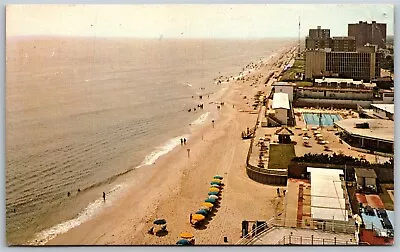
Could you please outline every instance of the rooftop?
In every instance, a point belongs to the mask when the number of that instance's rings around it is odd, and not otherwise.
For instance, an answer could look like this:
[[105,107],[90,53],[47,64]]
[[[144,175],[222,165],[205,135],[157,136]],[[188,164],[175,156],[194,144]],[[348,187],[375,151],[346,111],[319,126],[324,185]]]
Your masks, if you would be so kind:
[[357,84],[363,84],[363,81],[357,81],[350,78],[349,79],[345,78],[324,78],[320,79],[315,79],[315,83],[325,83],[323,82],[330,83],[340,83]]
[[271,85],[273,86],[295,86],[296,84],[288,82],[275,82],[275,83]]
[[342,186],[342,180],[340,179],[340,175],[343,175],[343,171],[338,169],[331,169],[319,168],[307,167],[307,172],[311,172],[311,217],[314,219],[329,220],[348,221],[348,213],[346,209],[345,201],[344,196],[344,192]]
[[294,133],[286,127],[282,127],[276,131],[275,134],[278,135],[294,135]]
[[373,178],[377,178],[377,176],[374,170],[372,169],[359,168],[355,168],[355,173],[357,177]]
[[340,36],[338,37],[334,37],[331,39],[336,40],[355,40],[355,37],[353,36]]
[[290,109],[289,98],[288,99],[288,94],[284,93],[274,93],[273,98],[272,105],[272,109],[284,108],[285,109]]
[[[352,118],[350,119],[346,119],[334,122],[336,126],[344,130],[350,134],[362,137],[374,139],[384,140],[390,142],[394,142],[394,121],[390,120],[378,119],[368,119]],[[369,123],[369,128],[355,128],[356,123]]]
[[371,104],[371,106],[379,109],[389,113],[394,114],[394,104]]

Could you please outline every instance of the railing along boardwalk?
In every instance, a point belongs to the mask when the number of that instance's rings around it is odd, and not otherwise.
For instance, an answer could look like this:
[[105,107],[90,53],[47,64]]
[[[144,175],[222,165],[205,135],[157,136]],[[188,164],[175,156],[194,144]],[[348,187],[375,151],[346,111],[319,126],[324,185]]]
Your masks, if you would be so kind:
[[[259,226],[240,239],[235,245],[247,245],[252,244],[261,238],[265,234],[270,231],[272,232],[274,228],[291,228],[308,230],[312,231],[331,232],[333,235],[334,233],[341,234],[348,234],[355,235],[356,229],[354,223],[345,222],[343,223],[331,221],[307,221],[301,220],[301,221],[278,218],[272,218],[264,224]],[[316,239],[315,245],[324,245],[321,243],[326,243],[326,245],[334,245],[335,238],[330,241],[329,239],[313,237],[311,238]],[[347,241],[347,245],[353,245],[357,244],[356,238],[351,241]],[[336,245],[346,245],[346,241],[336,240]],[[302,238],[297,240],[293,240],[293,242],[303,242]],[[287,242],[283,236],[280,243]],[[308,241],[306,236],[304,243]],[[339,243],[337,242],[343,242],[343,244]]]
[[346,240],[336,239],[336,237],[332,239],[328,238],[317,238],[313,236],[301,236],[285,235],[281,240],[276,243],[276,245],[342,245],[359,245],[354,241],[350,241]]

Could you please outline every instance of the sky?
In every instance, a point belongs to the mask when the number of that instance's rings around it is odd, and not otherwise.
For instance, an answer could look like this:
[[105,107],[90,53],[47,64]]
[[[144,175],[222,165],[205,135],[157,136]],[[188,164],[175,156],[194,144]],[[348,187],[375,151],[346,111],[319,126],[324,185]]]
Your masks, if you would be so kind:
[[116,37],[156,38],[161,37],[166,38],[253,38],[298,37],[299,16],[301,25],[300,32],[302,37],[307,36],[309,28],[315,28],[319,25],[331,29],[331,36],[347,36],[347,23],[358,23],[358,21],[373,21],[387,23],[387,35],[394,35],[394,9],[392,5],[370,5],[350,4],[324,5],[314,4],[310,5],[302,4],[256,4],[252,5],[236,4],[217,5],[215,4],[191,5],[116,5],[8,5],[6,9],[6,36],[46,35]]

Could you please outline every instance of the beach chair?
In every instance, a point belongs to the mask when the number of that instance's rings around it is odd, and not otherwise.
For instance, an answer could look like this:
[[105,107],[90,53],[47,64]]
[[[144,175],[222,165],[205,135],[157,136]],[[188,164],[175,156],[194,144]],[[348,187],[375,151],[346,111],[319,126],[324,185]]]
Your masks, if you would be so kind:
[[167,231],[167,225],[163,225],[161,228],[162,233],[163,232]]
[[154,227],[152,227],[148,230],[148,234],[154,235]]

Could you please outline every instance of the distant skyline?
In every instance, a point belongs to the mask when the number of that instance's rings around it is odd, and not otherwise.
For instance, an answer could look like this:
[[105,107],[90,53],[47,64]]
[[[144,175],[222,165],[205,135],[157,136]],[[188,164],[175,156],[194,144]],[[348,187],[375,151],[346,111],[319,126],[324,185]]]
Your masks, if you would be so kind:
[[167,38],[257,38],[298,37],[298,31],[299,15],[301,22],[301,37],[307,36],[309,28],[316,28],[318,25],[331,30],[331,36],[347,36],[347,24],[362,21],[374,21],[387,24],[387,35],[394,35],[394,9],[392,5],[384,4],[369,4],[365,5],[351,4],[252,4],[235,5],[231,4],[173,5],[116,5],[8,5],[6,11],[6,36],[47,35],[78,36],[157,38],[161,36]]

